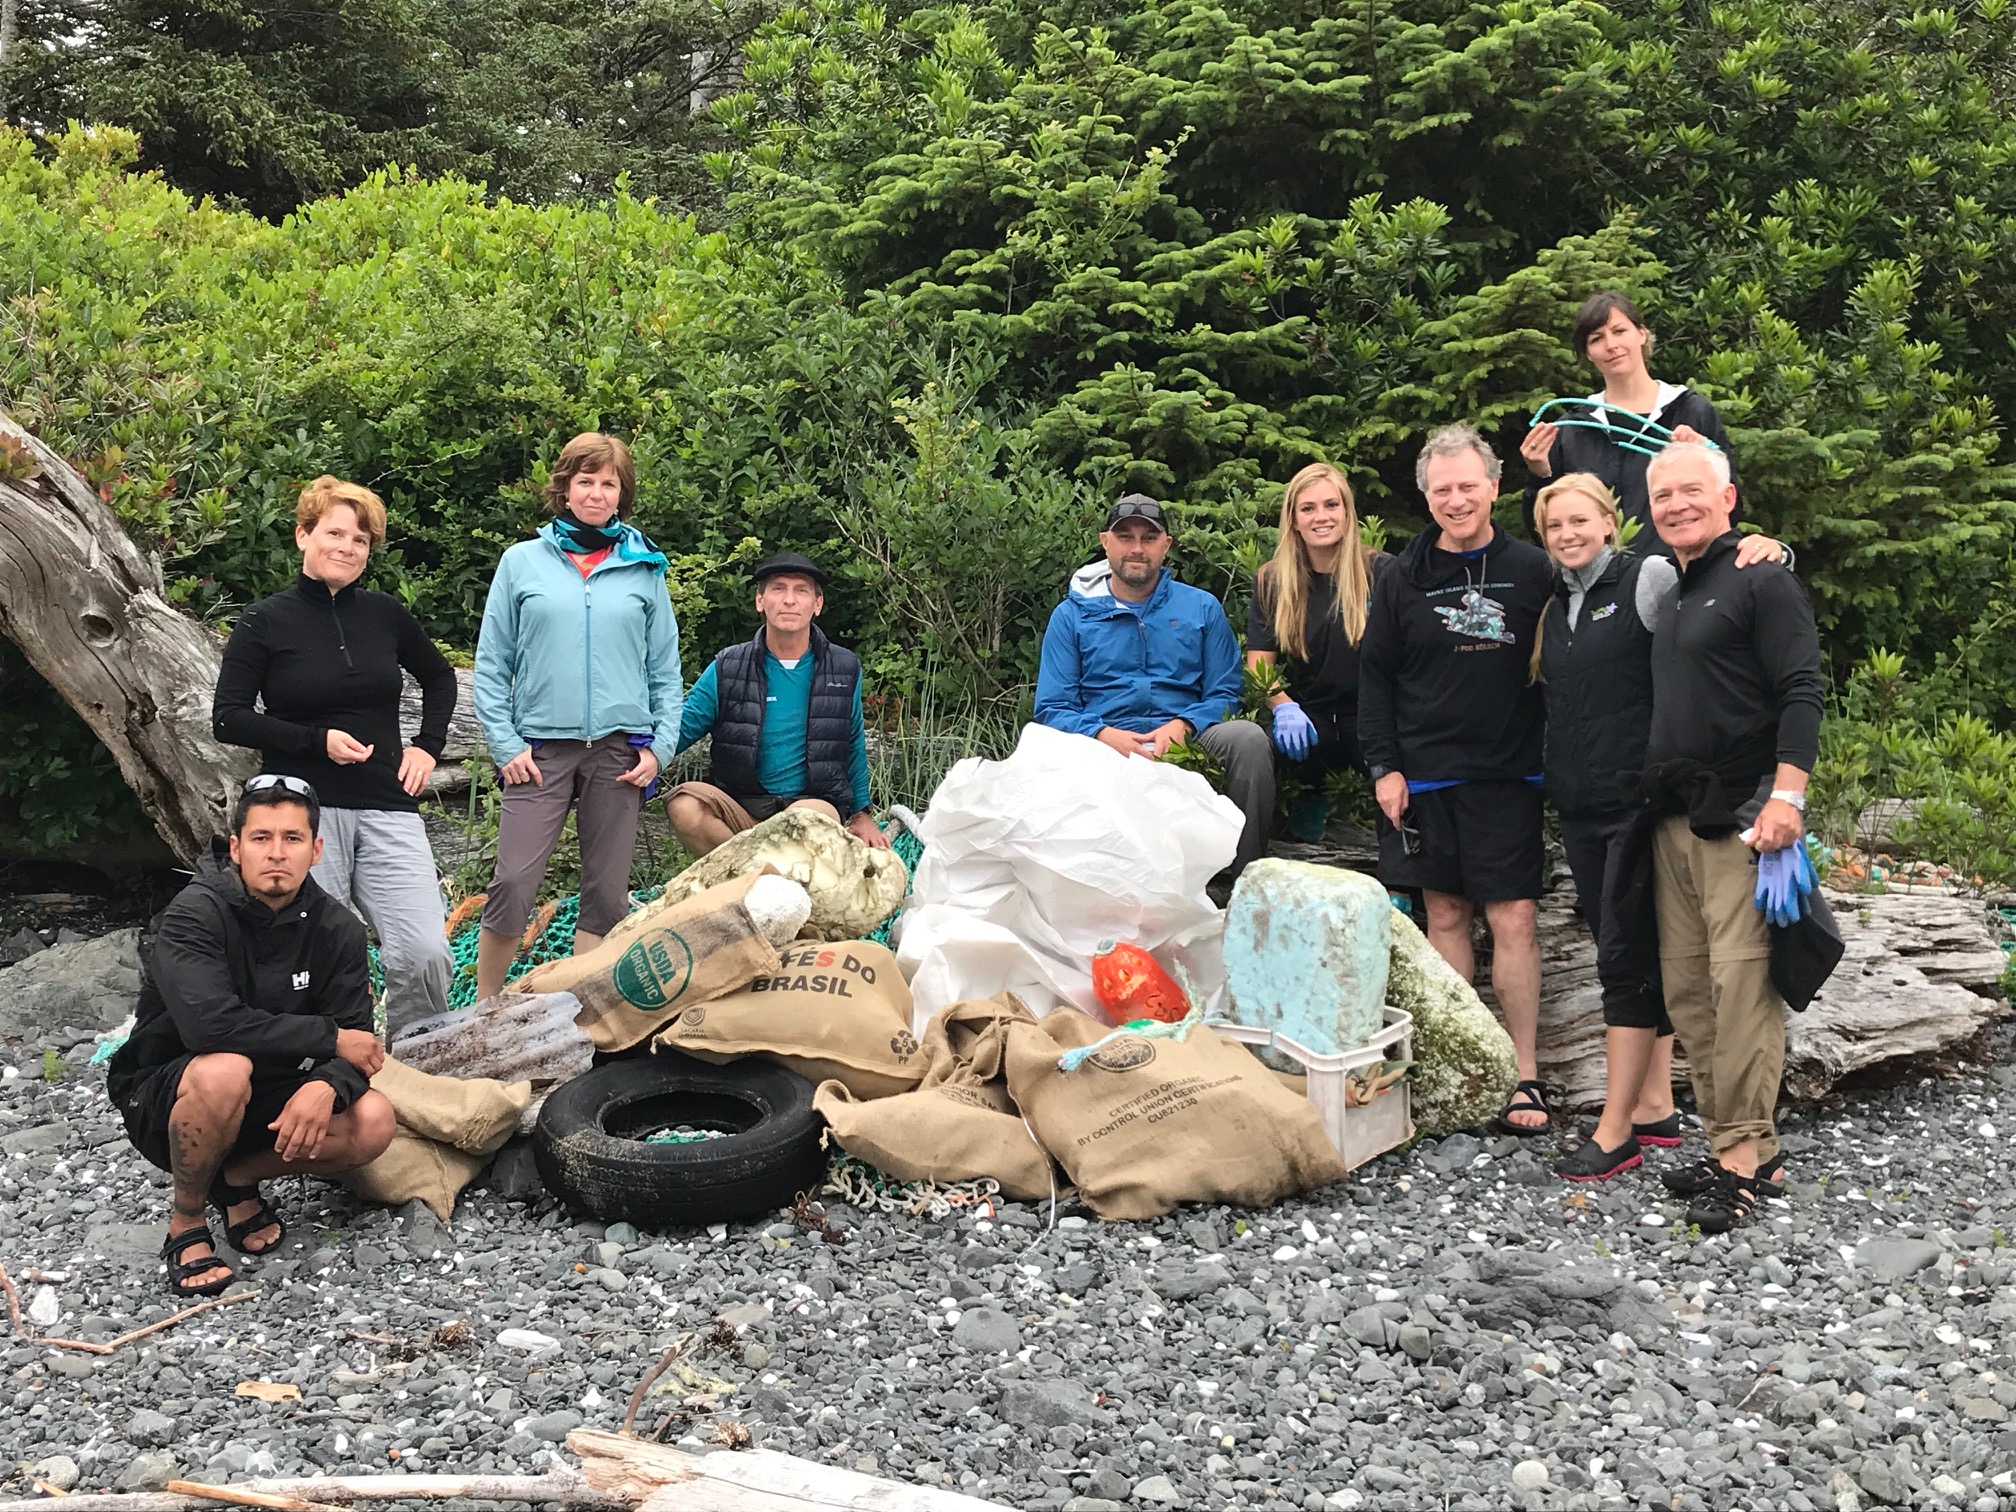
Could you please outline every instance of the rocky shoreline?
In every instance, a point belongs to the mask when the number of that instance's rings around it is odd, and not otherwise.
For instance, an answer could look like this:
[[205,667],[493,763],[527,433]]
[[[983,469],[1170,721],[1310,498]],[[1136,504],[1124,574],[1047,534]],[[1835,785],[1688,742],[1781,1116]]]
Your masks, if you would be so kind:
[[[941,1221],[829,1204],[836,1245],[785,1213],[704,1233],[649,1234],[570,1221],[505,1162],[445,1229],[422,1209],[373,1210],[321,1182],[278,1184],[291,1232],[284,1256],[244,1266],[261,1295],[100,1357],[7,1338],[0,1476],[20,1464],[58,1487],[142,1489],[179,1474],[217,1481],[299,1473],[542,1471],[572,1426],[616,1427],[638,1377],[681,1332],[697,1337],[638,1422],[706,1439],[721,1419],[745,1422],[758,1444],[1026,1507],[1779,1508],[1849,1512],[1882,1505],[2016,1510],[2016,1197],[2004,1146],[2016,1126],[2016,1037],[2005,1022],[1982,1039],[1995,1064],[1931,1063],[1885,1087],[1787,1112],[1791,1195],[1732,1237],[1698,1239],[1649,1173],[1573,1191],[1547,1173],[1558,1143],[1456,1135],[1380,1158],[1345,1184],[1266,1212],[1190,1208],[1153,1224],[1104,1224],[1039,1202]],[[10,1045],[0,1087],[0,1264],[60,1279],[20,1283],[29,1330],[99,1340],[172,1313],[155,1261],[166,1181],[129,1151],[96,1072],[69,1061],[48,1081],[40,1046]],[[275,1403],[235,1394],[249,1380],[299,1388]]]

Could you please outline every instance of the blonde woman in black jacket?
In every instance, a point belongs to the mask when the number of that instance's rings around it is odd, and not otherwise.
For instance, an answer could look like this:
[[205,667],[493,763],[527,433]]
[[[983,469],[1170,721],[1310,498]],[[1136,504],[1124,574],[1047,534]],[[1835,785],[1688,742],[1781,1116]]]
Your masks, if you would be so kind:
[[[1316,777],[1347,767],[1363,773],[1366,765],[1357,738],[1358,652],[1373,584],[1392,558],[1362,545],[1353,492],[1341,471],[1327,462],[1303,467],[1285,487],[1277,545],[1273,558],[1259,568],[1246,628],[1246,667],[1281,667],[1287,689],[1270,697],[1272,735],[1278,752]],[[1320,840],[1329,801],[1319,792],[1289,820],[1293,839]]]

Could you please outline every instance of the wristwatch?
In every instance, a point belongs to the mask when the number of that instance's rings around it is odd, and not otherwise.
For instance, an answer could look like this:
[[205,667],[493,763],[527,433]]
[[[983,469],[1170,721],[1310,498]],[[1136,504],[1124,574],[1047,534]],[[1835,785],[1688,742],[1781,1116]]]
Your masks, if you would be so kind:
[[1376,783],[1387,775],[1392,775],[1393,769],[1387,767],[1374,765],[1368,768],[1369,778]]
[[1786,789],[1775,789],[1769,794],[1772,800],[1785,802],[1803,814],[1806,809],[1806,796],[1804,792]]

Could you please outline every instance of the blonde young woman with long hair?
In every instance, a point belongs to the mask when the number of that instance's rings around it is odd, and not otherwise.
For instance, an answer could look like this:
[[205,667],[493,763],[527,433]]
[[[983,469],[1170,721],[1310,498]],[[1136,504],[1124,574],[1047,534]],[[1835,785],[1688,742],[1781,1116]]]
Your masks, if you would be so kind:
[[[1296,472],[1284,490],[1278,541],[1273,558],[1259,568],[1247,624],[1245,661],[1249,669],[1281,663],[1287,689],[1270,698],[1273,740],[1280,754],[1320,774],[1346,767],[1366,770],[1357,737],[1358,652],[1374,580],[1392,559],[1362,545],[1352,489],[1341,471],[1329,463],[1313,463]],[[1289,831],[1295,839],[1320,839],[1329,804],[1320,791],[1290,819]]]
[[[1606,1038],[1606,1101],[1594,1135],[1556,1165],[1557,1173],[1571,1180],[1604,1180],[1642,1164],[1642,1144],[1675,1147],[1682,1139],[1672,1096],[1672,1035],[1654,962],[1637,962],[1624,942],[1630,937],[1611,904],[1620,847],[1633,819],[1652,717],[1651,638],[1678,580],[1677,568],[1664,556],[1624,552],[1619,545],[1622,515],[1616,498],[1601,478],[1589,473],[1569,473],[1539,489],[1534,508],[1536,529],[1557,571],[1557,589],[1543,616],[1534,662],[1546,694],[1545,793],[1559,815],[1563,845],[1584,917],[1596,939]],[[1749,536],[1738,549],[1739,565],[1784,558],[1784,547],[1762,536]]]

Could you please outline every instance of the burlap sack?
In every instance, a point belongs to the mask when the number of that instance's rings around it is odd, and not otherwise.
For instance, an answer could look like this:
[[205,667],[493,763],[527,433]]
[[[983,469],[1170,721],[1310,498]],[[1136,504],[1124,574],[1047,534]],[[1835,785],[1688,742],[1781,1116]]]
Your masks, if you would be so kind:
[[532,1098],[529,1080],[511,1084],[484,1078],[461,1078],[425,1073],[388,1056],[370,1085],[390,1100],[401,1131],[450,1145],[466,1153],[485,1156],[500,1148],[514,1134],[520,1116]]
[[657,1034],[654,1044],[718,1063],[754,1053],[769,1057],[816,1084],[836,1079],[861,1098],[880,1098],[915,1089],[925,1066],[920,1044],[910,1030],[911,993],[888,948],[863,940],[831,944],[813,943],[789,947],[781,953],[777,970],[748,983],[744,989],[683,1010]]
[[602,1051],[626,1050],[665,1026],[673,1014],[743,988],[757,976],[772,976],[778,969],[778,956],[741,902],[757,874],[735,878],[655,914],[646,928],[619,924],[595,951],[541,965],[518,980],[513,990],[528,993],[570,991],[582,1004],[576,1021]]
[[1110,1030],[1076,1009],[1058,1008],[1037,1024],[1009,1026],[1006,1057],[1009,1092],[1040,1140],[1102,1219],[1143,1219],[1159,1216],[1185,1200],[1264,1206],[1309,1188],[1344,1179],[1347,1170],[1310,1102],[1291,1093],[1245,1048],[1197,1028],[1183,1042],[1127,1036],[1116,1039],[1073,1072],[1062,1072],[1056,1065],[1061,1048],[1093,1044]]
[[487,1165],[489,1155],[467,1153],[452,1146],[399,1128],[383,1154],[366,1166],[343,1174],[340,1179],[348,1189],[367,1200],[398,1206],[418,1197],[444,1223],[450,1222],[458,1193]]
[[1004,1194],[1022,1200],[1047,1197],[1053,1190],[1051,1163],[1015,1109],[1001,1073],[1009,1024],[1035,1025],[1034,1015],[1011,992],[993,998],[952,1004],[931,1017],[923,1040],[924,1084],[916,1091],[862,1103],[837,1081],[818,1086],[814,1105],[829,1124],[833,1139],[848,1153],[904,1181],[964,1181],[988,1176],[998,1181]]

